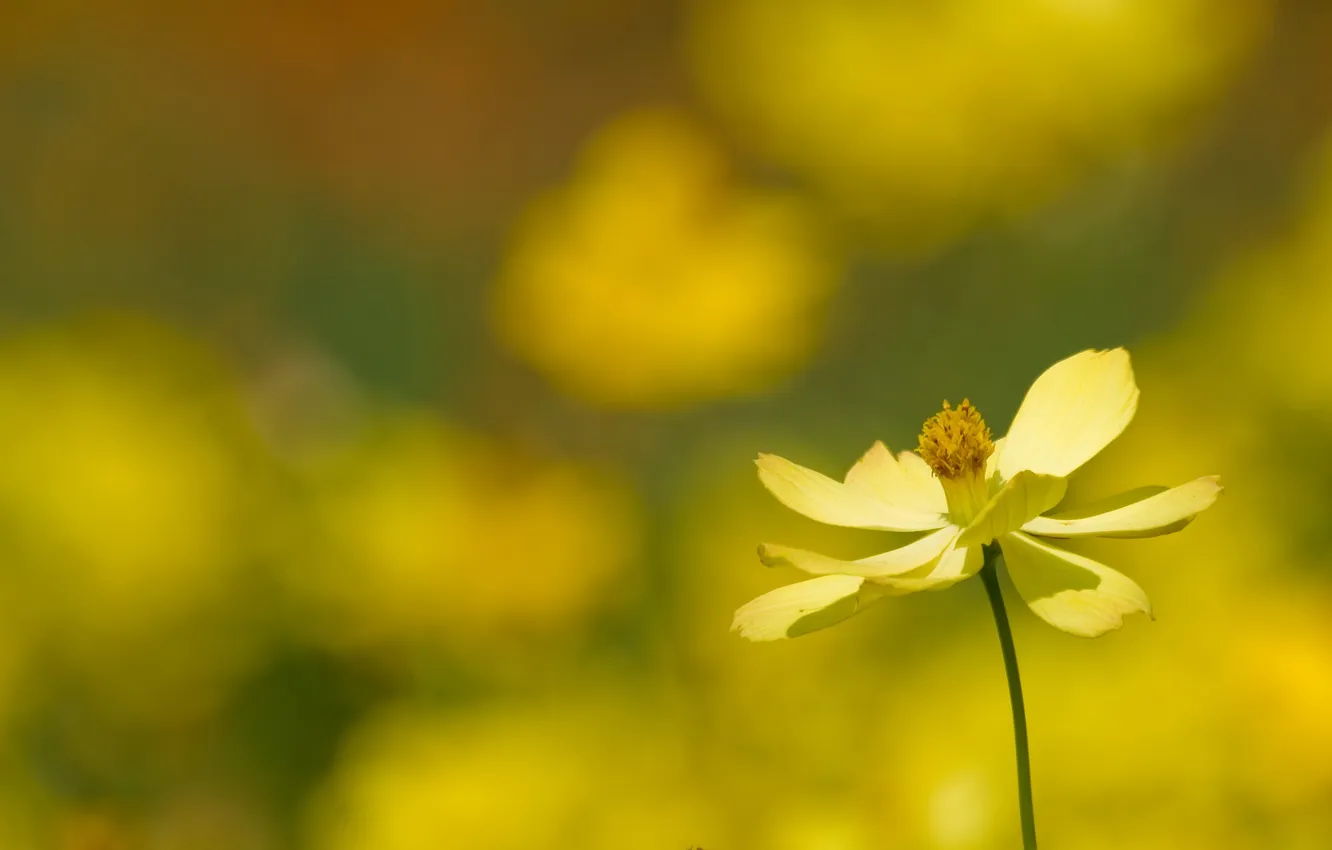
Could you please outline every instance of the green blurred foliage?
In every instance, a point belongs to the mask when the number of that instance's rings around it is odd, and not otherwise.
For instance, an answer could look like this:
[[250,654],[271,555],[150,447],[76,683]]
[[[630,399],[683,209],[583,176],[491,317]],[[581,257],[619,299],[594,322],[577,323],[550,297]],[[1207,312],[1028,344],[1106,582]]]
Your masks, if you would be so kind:
[[1074,480],[1070,499],[1219,472],[1228,496],[1181,536],[1087,545],[1147,588],[1158,617],[1088,643],[1013,611],[1028,700],[1042,846],[1310,850],[1332,845],[1332,269],[1332,103],[1326,87],[1332,16],[1320,1],[1070,0],[827,3],[389,0],[380,4],[17,0],[0,25],[0,846],[17,850],[685,848],[716,850],[970,850],[1016,846],[1017,830],[1004,676],[979,585],[887,601],[838,630],[757,646],[726,632],[734,608],[786,580],[758,564],[753,547],[771,540],[851,557],[889,548],[888,536],[820,527],[779,507],[754,480],[752,455],[770,450],[835,475],[877,439],[905,449],[942,399],[971,398],[1001,434],[1029,382],[1054,360],[1085,347],[1130,346],[1144,395],[1136,423]]

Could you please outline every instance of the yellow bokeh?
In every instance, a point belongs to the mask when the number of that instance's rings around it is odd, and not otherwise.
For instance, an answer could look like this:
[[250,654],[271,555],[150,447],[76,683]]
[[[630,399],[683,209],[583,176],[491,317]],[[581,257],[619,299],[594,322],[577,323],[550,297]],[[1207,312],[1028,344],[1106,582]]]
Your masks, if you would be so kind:
[[305,538],[294,538],[286,573],[294,591],[309,607],[317,629],[335,644],[402,647],[418,642],[464,649],[522,643],[570,629],[632,591],[638,533],[634,499],[613,477],[575,462],[528,456],[487,437],[444,426],[427,417],[402,414],[367,428],[363,436],[345,445],[329,448],[304,471],[309,489],[310,519]]
[[689,762],[676,729],[651,711],[650,703],[628,702],[611,694],[609,699],[538,698],[524,708],[496,706],[485,712],[448,716],[422,708],[392,707],[373,719],[352,738],[326,788],[318,795],[309,820],[312,850],[431,850],[442,847],[465,847],[483,850],[577,847],[589,850],[648,850],[664,846],[682,848],[717,837],[707,791],[689,780]]
[[493,316],[501,340],[559,387],[592,403],[618,407],[666,407],[765,388],[801,365],[819,338],[821,309],[833,282],[833,271],[821,251],[811,221],[794,197],[746,187],[730,172],[723,151],[702,129],[674,112],[629,113],[601,131],[588,145],[570,182],[538,199],[517,227],[495,290]]
[[[254,555],[254,535],[240,532],[255,525],[264,497],[257,446],[234,388],[204,349],[158,326],[131,319],[104,319],[13,336],[0,344],[0,514],[5,530],[0,558],[0,589],[18,645],[78,671],[101,696],[140,714],[184,716],[217,696],[214,690],[245,657],[247,641],[231,618],[238,567]],[[175,705],[162,706],[164,691],[180,694]],[[136,682],[124,678],[129,666],[138,667]],[[189,635],[187,644],[167,637]]]
[[1066,543],[1140,583],[1155,610],[1094,641],[1043,624],[1002,575],[1026,697],[1038,837],[1045,850],[1323,850],[1332,845],[1332,219],[1332,149],[1324,78],[1332,21],[1321,0],[652,0],[506,4],[423,0],[87,4],[69,0],[19,0],[0,25],[0,850],[566,850],[1001,850],[1021,846],[1012,724],[1000,648],[982,583],[882,600],[839,628],[757,645],[729,630],[738,607],[798,576],[755,548],[768,543],[860,559],[916,537],[823,525],[789,510],[757,480],[754,455],[771,452],[839,478],[875,440],[908,450],[941,398],[975,400],[999,439],[1039,368],[1081,349],[1125,347],[1142,393],[1131,425],[1069,481],[1067,508],[1132,488],[1220,475],[1225,495],[1179,535]]
[[1175,136],[1236,71],[1262,31],[1262,4],[1249,1],[1220,5],[1202,0],[1058,0],[910,2],[847,0],[803,0],[775,5],[758,0],[696,3],[692,51],[698,80],[748,145],[809,178],[850,218],[869,222],[895,246],[932,247],[980,219],[1028,209],[1051,200],[1078,178]]

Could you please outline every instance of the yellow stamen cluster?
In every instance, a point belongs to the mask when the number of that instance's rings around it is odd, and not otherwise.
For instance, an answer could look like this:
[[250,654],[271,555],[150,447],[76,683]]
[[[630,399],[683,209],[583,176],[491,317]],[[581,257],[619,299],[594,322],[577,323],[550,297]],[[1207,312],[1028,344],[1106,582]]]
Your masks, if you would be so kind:
[[977,409],[967,399],[955,409],[945,400],[943,410],[926,421],[919,437],[919,454],[940,479],[955,480],[983,472],[987,460],[994,450],[991,433]]

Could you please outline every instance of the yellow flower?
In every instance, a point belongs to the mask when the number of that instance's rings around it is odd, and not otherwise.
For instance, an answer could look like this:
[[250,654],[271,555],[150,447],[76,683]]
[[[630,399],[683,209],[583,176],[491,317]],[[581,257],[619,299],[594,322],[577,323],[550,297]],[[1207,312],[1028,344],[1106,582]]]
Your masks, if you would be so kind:
[[978,411],[968,402],[945,409],[924,424],[918,452],[903,452],[895,458],[882,443],[876,443],[840,482],[770,454],[757,459],[761,481],[785,505],[815,520],[833,525],[923,534],[904,547],[852,562],[778,545],[761,545],[759,557],[768,566],[794,566],[819,577],[773,590],[737,610],[732,628],[753,641],[797,636],[842,621],[881,597],[945,588],[977,573],[983,565],[982,547],[997,540],[1015,587],[1036,615],[1068,633],[1092,638],[1121,626],[1124,614],[1151,611],[1145,592],[1128,577],[1085,556],[1064,549],[1047,538],[1146,537],[1177,532],[1216,500],[1222,489],[1216,476],[1204,477],[1174,488],[1139,488],[1091,505],[1050,513],[1064,498],[1068,477],[1122,433],[1134,415],[1139,394],[1126,350],[1084,351],[1052,366],[1031,386],[1005,438],[994,440]]
[[473,711],[439,712],[417,705],[389,706],[370,716],[351,736],[336,767],[312,802],[306,846],[321,850],[432,850],[447,846],[494,850],[577,847],[581,850],[651,850],[662,847],[685,848],[691,840],[706,841],[705,847],[731,846],[718,801],[700,783],[677,725],[630,698],[592,686],[592,693],[575,698],[552,693],[525,708],[490,706]]
[[25,671],[61,670],[96,704],[99,715],[137,722],[174,724],[212,712],[253,658],[254,636],[239,624],[251,622],[240,606],[245,563],[257,556],[271,496],[264,451],[253,434],[237,386],[204,346],[146,318],[127,316],[89,317],[69,324],[27,328],[0,341],[0,542],[0,596],[8,600],[0,662],[0,695],[14,665]]
[[286,578],[294,594],[309,604],[315,631],[340,647],[354,649],[409,645],[486,647],[489,659],[507,641],[543,640],[574,629],[631,589],[638,530],[636,507],[625,485],[596,469],[571,460],[527,456],[509,444],[449,426],[425,415],[392,415],[310,467],[312,539],[294,541]]
[[809,214],[795,198],[783,192],[748,186],[738,179],[720,146],[694,123],[671,111],[646,111],[625,115],[594,136],[570,182],[537,200],[520,223],[494,291],[493,317],[500,340],[563,391],[602,406],[647,409],[683,406],[718,397],[761,391],[800,368],[819,342],[823,305],[837,281]]
[[1186,113],[1201,114],[1261,43],[1266,2],[1258,0],[1221,4],[1199,0],[1014,0],[998,4],[984,0],[787,0],[720,0],[693,4],[688,51],[702,90],[747,146],[812,182],[838,209],[884,233],[891,247],[931,248],[980,221],[1039,208],[1096,172],[1099,165],[1167,146],[1190,128]]

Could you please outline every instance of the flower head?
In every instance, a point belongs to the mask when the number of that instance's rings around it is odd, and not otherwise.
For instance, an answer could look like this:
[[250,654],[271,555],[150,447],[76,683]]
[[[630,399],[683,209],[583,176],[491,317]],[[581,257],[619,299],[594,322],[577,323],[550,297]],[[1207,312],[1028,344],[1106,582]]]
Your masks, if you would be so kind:
[[501,341],[565,392],[599,406],[644,409],[677,407],[762,388],[800,368],[818,341],[819,315],[836,279],[820,248],[815,224],[801,203],[787,193],[745,185],[733,175],[725,154],[708,134],[674,111],[633,112],[613,122],[592,140],[570,182],[536,201],[517,229],[494,292],[494,320]]
[[768,543],[759,548],[760,561],[769,566],[794,566],[817,577],[761,595],[737,611],[733,628],[752,641],[792,637],[840,622],[880,597],[948,587],[980,571],[984,545],[998,542],[1013,583],[1034,613],[1050,624],[1075,635],[1093,637],[1121,626],[1124,614],[1151,611],[1145,593],[1131,579],[1098,562],[1063,548],[1051,540],[1090,537],[1150,537],[1179,531],[1223,492],[1216,476],[1203,477],[1173,488],[1146,487],[1079,508],[1062,506],[1069,476],[1123,432],[1135,413],[1139,394],[1126,350],[1084,351],[1051,366],[1029,389],[1006,437],[995,441],[978,410],[967,400],[955,408],[948,403],[924,424],[917,451],[894,455],[881,443],[875,443],[840,482],[772,455],[758,456],[759,478],[783,504],[822,523],[919,534],[900,548],[853,562]]
[[948,401],[943,401],[943,410],[926,421],[919,437],[919,453],[937,476],[942,479],[955,479],[983,472],[987,459],[995,452],[990,432],[979,412],[969,401],[965,399],[957,409],[951,408]]
[[[991,214],[1009,215],[1039,206],[1084,179],[1096,161],[1115,161],[1129,147],[1147,154],[1180,130],[1181,108],[1202,105],[1231,78],[1261,39],[1263,3],[1172,0],[1165,2],[1088,2],[941,0],[926,3],[883,0],[719,0],[692,5],[690,53],[702,91],[744,143],[805,178],[835,206],[889,239],[892,246],[919,249],[944,244]],[[1132,74],[1124,71],[1122,57],[1130,52],[1135,58]],[[1097,92],[1092,106],[1084,93]]]

